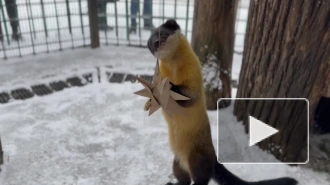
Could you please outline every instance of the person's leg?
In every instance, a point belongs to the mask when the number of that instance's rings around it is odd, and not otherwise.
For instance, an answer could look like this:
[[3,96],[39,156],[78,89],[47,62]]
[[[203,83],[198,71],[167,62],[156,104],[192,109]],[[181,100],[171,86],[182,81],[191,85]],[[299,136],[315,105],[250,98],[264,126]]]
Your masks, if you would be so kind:
[[3,41],[4,39],[4,37],[2,29],[1,20],[0,23],[0,41]]
[[20,36],[18,28],[19,27],[18,14],[17,9],[16,0],[5,0],[7,12],[10,22],[12,30],[12,39],[16,40],[20,39]]
[[131,25],[132,27],[136,27],[137,24],[136,19],[137,14],[139,11],[139,5],[140,1],[138,0],[131,0]]
[[98,24],[101,25],[107,24],[105,15],[106,11],[106,3],[103,1],[97,1],[97,8],[98,20]]
[[145,18],[144,19],[144,27],[151,28],[151,30],[153,26],[152,21],[152,0],[144,0],[144,5],[143,14]]
[[106,8],[107,5],[105,1],[97,1],[97,5],[98,19],[98,25],[100,30],[112,30],[113,28],[107,25],[107,21]]
[[131,24],[130,33],[136,33],[137,21],[136,22],[137,13],[138,13],[140,9],[139,5],[140,1],[138,0],[131,0]]

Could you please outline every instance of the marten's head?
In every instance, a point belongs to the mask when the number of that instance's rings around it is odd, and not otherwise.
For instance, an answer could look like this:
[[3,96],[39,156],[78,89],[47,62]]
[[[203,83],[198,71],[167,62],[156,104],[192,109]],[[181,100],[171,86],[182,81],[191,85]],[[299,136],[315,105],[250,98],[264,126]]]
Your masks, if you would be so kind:
[[180,27],[175,20],[170,19],[153,31],[148,41],[148,47],[152,54],[159,59],[171,57],[175,52],[176,51],[180,41],[179,37],[181,36],[181,32]]

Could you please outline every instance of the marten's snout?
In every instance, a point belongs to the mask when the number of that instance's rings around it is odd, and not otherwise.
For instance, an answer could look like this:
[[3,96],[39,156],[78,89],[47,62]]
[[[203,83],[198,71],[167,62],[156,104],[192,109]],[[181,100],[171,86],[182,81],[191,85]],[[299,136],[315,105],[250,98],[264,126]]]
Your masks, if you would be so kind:
[[159,51],[157,50],[166,42],[166,38],[164,37],[159,37],[161,38],[156,37],[153,43],[153,48],[154,46],[155,51]]
[[160,41],[155,41],[153,45],[156,51],[157,51],[157,50],[160,46]]
[[175,20],[169,20],[160,26],[153,32],[148,41],[148,47],[151,53],[154,54],[154,53],[159,51],[160,48],[164,47],[166,43],[168,38],[172,35],[178,30],[180,30],[180,28],[178,24],[177,24]]

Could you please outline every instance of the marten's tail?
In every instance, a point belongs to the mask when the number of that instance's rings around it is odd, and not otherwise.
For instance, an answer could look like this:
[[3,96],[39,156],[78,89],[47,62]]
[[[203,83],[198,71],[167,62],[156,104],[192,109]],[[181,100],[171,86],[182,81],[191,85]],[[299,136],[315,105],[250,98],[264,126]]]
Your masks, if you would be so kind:
[[233,174],[229,171],[221,164],[220,165],[217,161],[215,168],[213,176],[213,179],[218,183],[222,185],[297,185],[298,183],[295,179],[291,178],[282,178],[267,180],[256,182],[247,182],[241,179]]

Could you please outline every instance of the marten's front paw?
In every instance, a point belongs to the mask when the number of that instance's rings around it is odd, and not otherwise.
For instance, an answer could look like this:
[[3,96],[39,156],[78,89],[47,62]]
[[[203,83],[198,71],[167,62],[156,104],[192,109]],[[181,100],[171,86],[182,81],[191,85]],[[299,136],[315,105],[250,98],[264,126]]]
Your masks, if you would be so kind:
[[151,105],[151,99],[150,99],[145,103],[144,110],[147,111],[148,111]]

